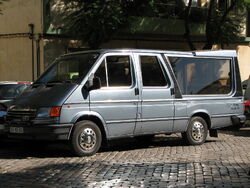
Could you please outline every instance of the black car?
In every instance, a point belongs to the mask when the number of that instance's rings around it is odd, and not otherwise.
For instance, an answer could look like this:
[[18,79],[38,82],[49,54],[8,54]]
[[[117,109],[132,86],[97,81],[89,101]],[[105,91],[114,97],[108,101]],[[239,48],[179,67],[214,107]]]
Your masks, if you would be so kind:
[[32,82],[14,82],[6,81],[4,82],[0,82],[0,134],[3,133],[4,126],[3,125],[4,121],[4,117],[6,114],[8,106],[10,106],[14,98],[15,98],[25,90],[31,83]]

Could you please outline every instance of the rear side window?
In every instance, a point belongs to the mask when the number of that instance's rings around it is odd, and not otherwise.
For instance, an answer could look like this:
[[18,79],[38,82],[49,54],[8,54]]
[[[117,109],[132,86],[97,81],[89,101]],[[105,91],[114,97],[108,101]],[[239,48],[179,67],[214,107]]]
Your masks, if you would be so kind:
[[167,82],[163,72],[160,64],[157,57],[155,56],[140,56],[141,68],[142,76],[143,86],[149,87],[151,86],[155,87],[160,86],[160,87],[168,85],[167,84]]
[[169,57],[170,61],[181,90],[184,95],[198,95],[221,94],[228,94],[232,91],[231,66],[231,60],[227,59],[198,58],[176,57]]
[[95,74],[95,76],[100,78],[102,87],[123,87],[130,86],[132,85],[131,66],[131,60],[129,56],[107,56],[103,61],[97,70]]

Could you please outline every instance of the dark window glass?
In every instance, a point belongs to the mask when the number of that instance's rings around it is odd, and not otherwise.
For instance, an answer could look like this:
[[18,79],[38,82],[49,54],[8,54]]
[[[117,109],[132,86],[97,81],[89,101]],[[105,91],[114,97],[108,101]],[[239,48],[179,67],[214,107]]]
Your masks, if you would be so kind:
[[107,87],[106,75],[105,60],[104,60],[99,67],[95,74],[95,76],[100,78],[101,82],[101,86],[103,87]]
[[189,95],[196,94],[200,95],[209,94],[229,94],[231,90],[231,66],[230,60],[221,59],[201,58],[197,58],[175,57],[169,57],[171,63],[176,77],[178,81],[180,88],[184,94]]
[[130,57],[128,56],[108,56],[101,64],[97,71],[96,70],[95,76],[99,77],[101,79],[102,87],[107,87],[126,86],[131,86],[132,82],[131,75],[131,68]]
[[0,100],[6,100],[13,99],[23,92],[27,87],[26,85],[22,84],[3,84],[5,85],[0,85]]
[[166,86],[167,84],[167,82],[165,78],[160,65],[157,57],[153,56],[141,56],[140,58],[141,64],[142,78],[143,82],[143,86]]
[[84,54],[68,56],[64,57],[60,59],[49,68],[35,83],[51,83],[55,82],[62,83],[66,82],[69,83],[78,83],[83,79],[95,62],[99,55],[100,54],[90,53],[88,54]]
[[130,58],[127,56],[111,56],[107,57],[107,66],[108,78],[108,82],[109,86],[130,86],[131,84],[131,77],[130,62]]

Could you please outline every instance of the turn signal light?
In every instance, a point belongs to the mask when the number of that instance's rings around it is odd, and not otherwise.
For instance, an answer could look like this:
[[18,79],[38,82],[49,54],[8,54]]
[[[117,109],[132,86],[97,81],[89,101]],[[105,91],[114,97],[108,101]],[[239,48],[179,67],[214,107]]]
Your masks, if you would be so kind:
[[50,112],[50,117],[60,117],[61,107],[59,106],[55,106],[57,107],[51,107]]
[[250,101],[249,100],[245,100],[244,105],[244,110],[246,110],[246,107],[249,106],[250,106]]

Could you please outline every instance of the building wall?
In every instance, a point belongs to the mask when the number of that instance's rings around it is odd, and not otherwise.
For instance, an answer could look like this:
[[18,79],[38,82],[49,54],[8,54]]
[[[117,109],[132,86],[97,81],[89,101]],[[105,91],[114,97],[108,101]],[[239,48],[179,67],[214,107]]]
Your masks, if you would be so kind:
[[250,46],[244,45],[239,45],[237,49],[238,53],[238,57],[240,68],[241,76],[241,80],[243,81],[247,79],[250,75]]
[[[32,40],[29,38],[30,34],[30,29],[29,24],[34,24],[34,60],[36,60],[36,43],[35,41],[42,32],[43,30],[43,0],[11,0],[6,2],[2,6],[2,15],[0,15],[0,81],[7,80],[32,80]],[[37,61],[34,61],[35,66]],[[43,57],[42,53],[40,56]],[[35,76],[37,74],[34,72]],[[43,50],[40,51],[43,52]]]
[[42,6],[43,8],[42,0],[12,0],[5,2],[2,6],[2,13],[3,13],[0,17],[0,34],[4,34],[23,33],[28,33],[29,29],[28,24],[33,23],[35,26],[35,33],[42,33],[42,27],[43,23],[42,14]]
[[26,38],[1,38],[0,41],[0,79],[1,81],[6,80],[4,81],[8,80],[15,81],[13,80],[26,81],[31,81],[32,79],[32,72],[31,49],[31,44],[30,39]]

